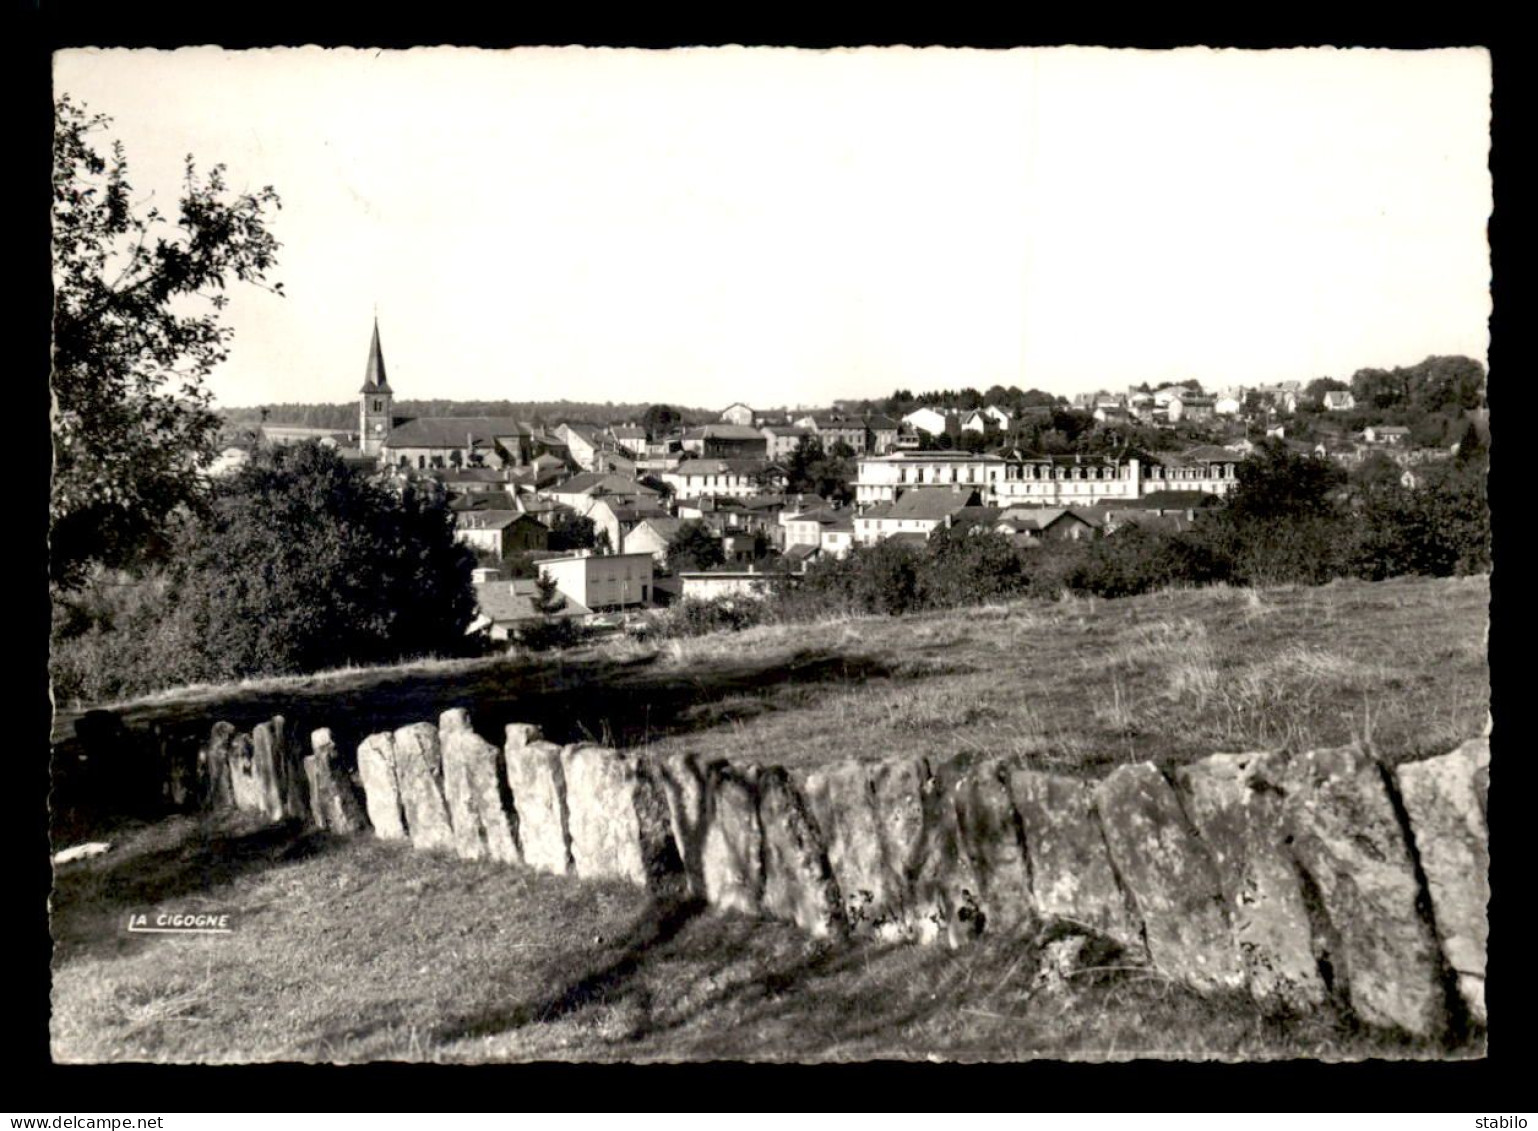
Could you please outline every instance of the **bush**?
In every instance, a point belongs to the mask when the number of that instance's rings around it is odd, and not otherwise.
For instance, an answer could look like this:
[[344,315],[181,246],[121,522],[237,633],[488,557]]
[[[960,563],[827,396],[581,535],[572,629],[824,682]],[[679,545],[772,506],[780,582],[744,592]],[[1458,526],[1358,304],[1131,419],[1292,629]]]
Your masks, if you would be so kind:
[[247,465],[215,488],[208,518],[186,521],[176,534],[173,564],[118,598],[94,597],[62,607],[55,621],[53,669],[56,694],[89,700],[137,693],[188,682],[220,682],[261,675],[296,673],[462,652],[476,603],[469,581],[475,555],[454,539],[453,520],[442,499],[406,488],[398,496],[361,478],[328,449],[311,444],[258,451]]
[[544,651],[569,647],[581,642],[583,632],[571,617],[548,620],[522,628],[516,633],[515,642],[522,647],[531,651]]
[[675,605],[657,619],[651,634],[658,639],[693,637],[717,632],[738,631],[774,620],[771,600],[763,597],[729,596],[710,599],[688,598]]
[[1131,596],[1175,585],[1202,585],[1223,579],[1226,572],[1221,562],[1215,559],[1204,545],[1179,533],[1151,530],[1132,524],[1118,529],[1105,538],[1082,544],[1084,550],[1069,567],[1066,587],[1074,591],[1105,597]]
[[1009,598],[1023,591],[1026,584],[1025,572],[1020,554],[1006,536],[985,527],[962,525],[934,531],[917,566],[916,591],[919,604],[929,608],[950,608]]

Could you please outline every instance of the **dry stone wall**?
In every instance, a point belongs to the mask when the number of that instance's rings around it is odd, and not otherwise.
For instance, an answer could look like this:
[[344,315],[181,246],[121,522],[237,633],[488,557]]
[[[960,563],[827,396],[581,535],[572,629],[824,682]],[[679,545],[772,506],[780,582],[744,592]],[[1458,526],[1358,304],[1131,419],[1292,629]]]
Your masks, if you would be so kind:
[[[364,737],[352,768],[326,728],[313,731],[306,757],[281,716],[244,731],[219,721],[195,755],[159,759],[169,775],[182,762],[175,791],[210,807],[230,807],[343,833],[365,832],[414,847],[578,877],[628,880],[666,898],[693,896],[721,909],[788,921],[815,935],[962,946],[982,937],[1050,938],[1064,954],[1088,941],[1200,992],[1247,993],[1274,1015],[1298,1014],[1332,1001],[1366,1024],[1434,1039],[1487,1021],[1484,993],[1488,895],[1488,737],[1444,755],[1387,769],[1361,748],[1215,754],[1166,774],[1149,762],[1124,766],[1095,783],[996,760],[967,765],[906,757],[871,763],[848,761],[797,771],[547,742],[533,725],[510,725],[501,748],[481,737],[458,708],[438,720]],[[117,742],[122,735],[97,718],[91,727]]]

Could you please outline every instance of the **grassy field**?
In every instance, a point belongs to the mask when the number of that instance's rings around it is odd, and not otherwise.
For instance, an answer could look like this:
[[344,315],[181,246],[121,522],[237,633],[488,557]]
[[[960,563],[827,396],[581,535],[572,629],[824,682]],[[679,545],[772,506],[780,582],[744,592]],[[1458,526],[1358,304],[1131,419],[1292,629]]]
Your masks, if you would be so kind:
[[[1318,588],[1181,590],[1122,600],[1031,601],[901,618],[866,617],[763,628],[654,645],[623,641],[558,656],[438,662],[169,693],[120,707],[127,723],[185,725],[203,734],[217,717],[246,727],[280,712],[301,730],[328,725],[345,750],[372,731],[435,719],[449,707],[467,707],[478,730],[499,745],[506,722],[537,722],[553,741],[590,740],[792,765],[837,757],[883,758],[896,751],[937,755],[1018,755],[1044,767],[1099,775],[1121,762],[1148,759],[1169,765],[1217,751],[1371,741],[1390,762],[1443,752],[1483,730],[1488,706],[1488,577],[1336,583]],[[67,741],[75,712],[59,712],[55,741]]]
[[[115,845],[105,856],[60,867],[53,900],[55,1057],[65,1060],[415,1060],[956,1058],[1196,1056],[1226,1058],[1446,1055],[1359,1031],[1330,1012],[1284,1024],[1263,1018],[1245,1001],[1205,1000],[1103,955],[1101,970],[1063,981],[1037,975],[1041,940],[995,941],[964,951],[814,942],[790,927],[687,906],[654,906],[635,888],[537,876],[522,869],[466,863],[378,842],[185,816],[91,832]],[[303,726],[331,725],[346,751],[362,735],[465,705],[488,738],[507,721],[536,721],[556,740],[583,738],[790,766],[835,757],[1013,755],[1038,766],[1098,776],[1119,763],[1147,758],[1170,764],[1225,750],[1369,740],[1390,761],[1443,752],[1483,730],[1490,693],[1486,649],[1488,578],[1336,584],[1317,589],[1180,591],[1115,602],[1027,603],[900,619],[854,619],[647,646],[624,642],[556,658],[459,662],[197,690],[123,706],[129,724],[247,724],[279,712]],[[210,937],[129,936],[124,929],[130,911],[230,911],[237,933]]]

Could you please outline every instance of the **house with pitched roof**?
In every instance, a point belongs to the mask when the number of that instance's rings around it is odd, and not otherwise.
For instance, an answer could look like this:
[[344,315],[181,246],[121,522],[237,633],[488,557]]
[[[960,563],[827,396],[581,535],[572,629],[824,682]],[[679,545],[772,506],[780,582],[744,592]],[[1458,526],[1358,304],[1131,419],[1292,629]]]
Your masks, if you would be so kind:
[[767,458],[768,442],[760,429],[747,425],[720,423],[686,430],[682,437],[682,449],[700,458]]
[[476,570],[477,577],[473,584],[477,605],[477,615],[467,630],[468,634],[485,631],[491,640],[499,641],[516,640],[522,630],[556,619],[580,620],[592,616],[592,611],[559,592],[555,602],[556,607],[547,613],[539,608],[540,594],[535,579],[503,579],[497,569]]
[[720,415],[720,421],[724,423],[748,427],[754,426],[759,416],[751,407],[739,402],[731,405],[724,409]]
[[627,542],[632,532],[644,521],[670,517],[667,510],[656,497],[627,498],[622,496],[602,495],[594,497],[585,515],[593,521],[596,530],[607,535],[609,547],[615,550],[628,549]]
[[626,533],[621,549],[626,553],[649,552],[657,564],[665,564],[667,549],[676,535],[684,520],[664,515],[644,517]]
[[868,506],[853,518],[854,542],[863,545],[870,545],[896,535],[916,535],[926,541],[936,528],[948,527],[965,508],[979,505],[979,492],[976,488],[916,487],[902,492],[895,501]]
[[1018,545],[1027,545],[1049,540],[1067,540],[1078,541],[1098,536],[1103,530],[1104,518],[1095,511],[1070,507],[1017,507],[1002,511],[992,528],[1008,536]]
[[598,472],[584,472],[546,489],[541,492],[545,497],[572,507],[580,513],[585,513],[593,499],[603,496],[617,496],[629,500],[659,498],[659,491],[632,478]]
[[512,553],[547,549],[549,530],[534,517],[513,510],[497,509],[465,509],[456,512],[455,539],[500,559]]
[[760,431],[766,437],[768,458],[772,460],[783,460],[789,458],[803,438],[816,436],[814,429],[784,424],[761,425]]
[[921,407],[910,412],[901,418],[901,422],[914,430],[926,432],[933,436],[945,435],[950,419],[947,414],[930,407]]
[[786,476],[783,470],[763,459],[738,459],[705,458],[683,461],[674,468],[660,474],[662,482],[673,488],[674,496],[680,499],[702,497],[746,498],[784,485]]

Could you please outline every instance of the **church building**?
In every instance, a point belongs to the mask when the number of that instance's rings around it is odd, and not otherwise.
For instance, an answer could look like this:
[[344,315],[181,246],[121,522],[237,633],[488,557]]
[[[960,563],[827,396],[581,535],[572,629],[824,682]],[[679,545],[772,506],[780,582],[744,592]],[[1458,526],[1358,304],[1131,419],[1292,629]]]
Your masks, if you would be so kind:
[[527,467],[550,447],[543,430],[507,417],[445,417],[411,418],[392,415],[393,393],[387,378],[376,317],[368,358],[364,383],[360,391],[360,454],[377,457],[386,466],[420,469]]

